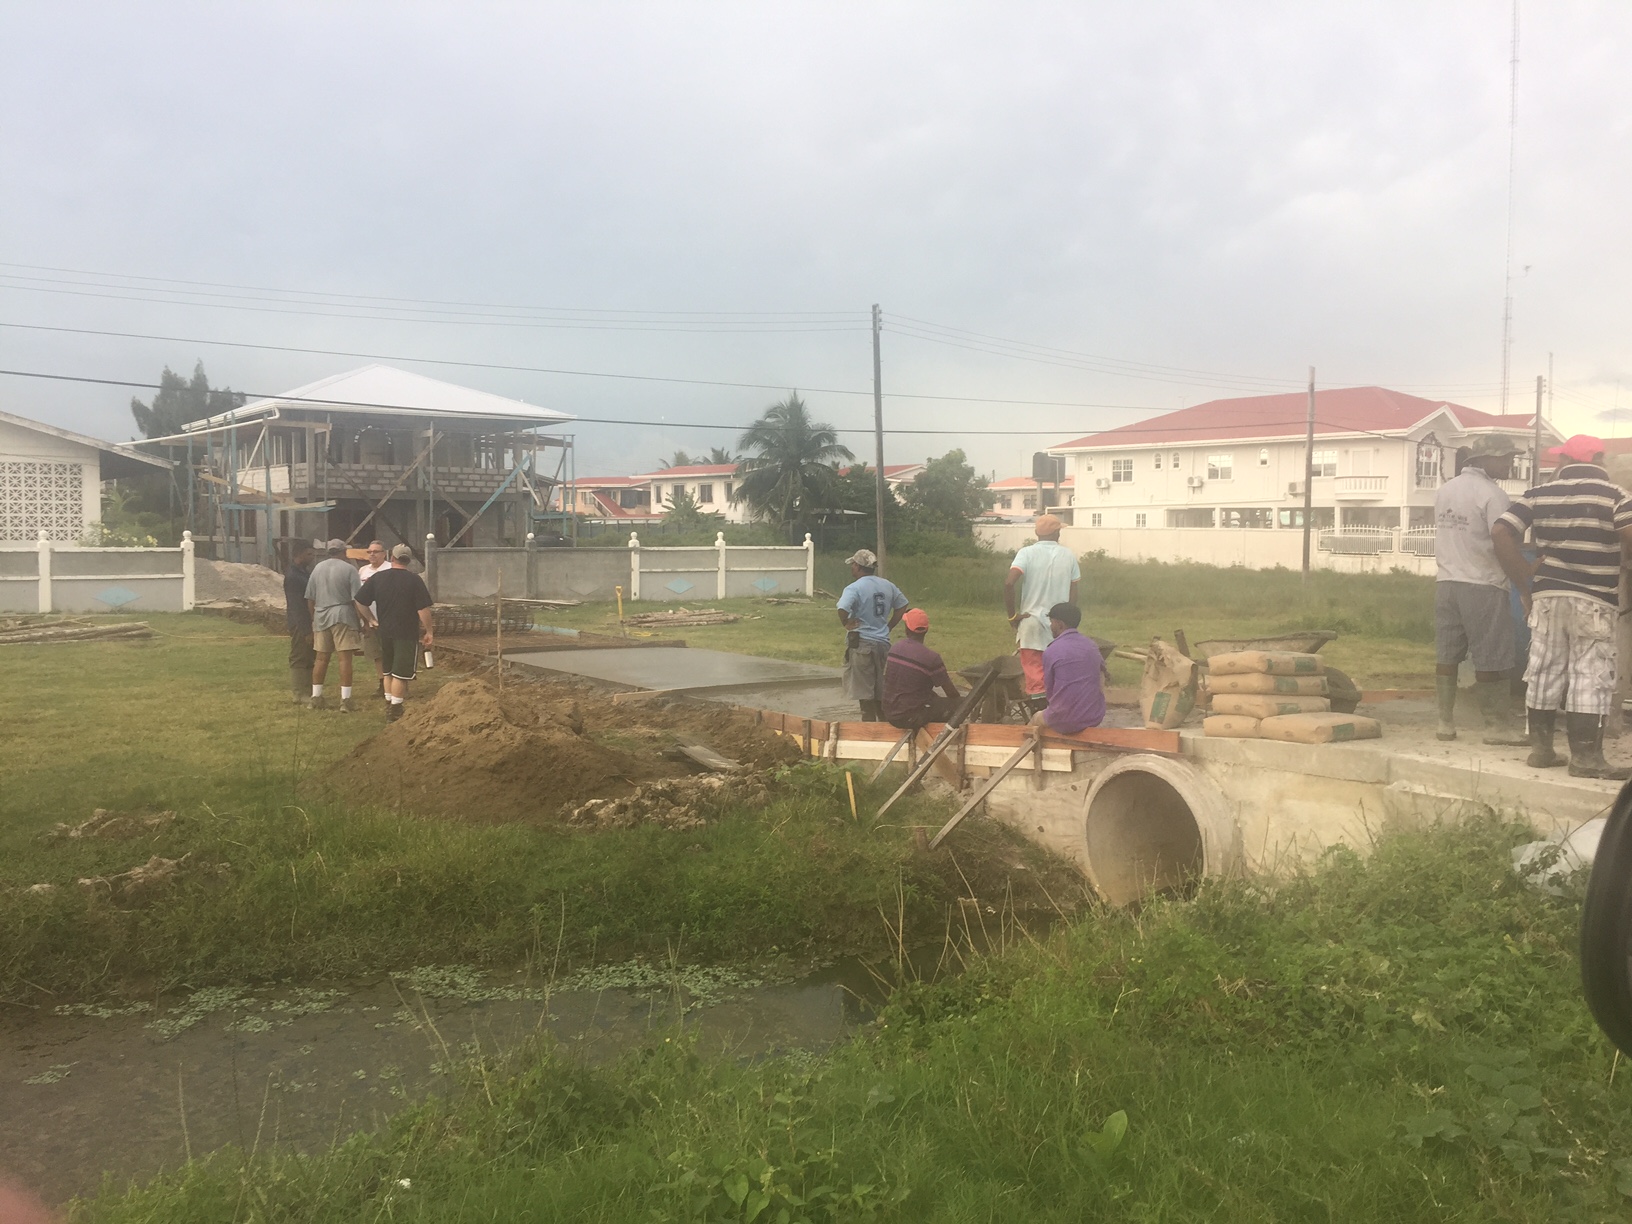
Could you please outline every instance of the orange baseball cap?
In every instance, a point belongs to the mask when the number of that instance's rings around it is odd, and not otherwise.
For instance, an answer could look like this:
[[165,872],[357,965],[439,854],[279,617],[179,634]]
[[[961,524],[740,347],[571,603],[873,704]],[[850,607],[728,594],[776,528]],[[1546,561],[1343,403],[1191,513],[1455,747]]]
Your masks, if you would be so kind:
[[919,633],[927,631],[929,627],[929,619],[926,612],[918,608],[911,608],[902,616],[902,623],[909,631]]

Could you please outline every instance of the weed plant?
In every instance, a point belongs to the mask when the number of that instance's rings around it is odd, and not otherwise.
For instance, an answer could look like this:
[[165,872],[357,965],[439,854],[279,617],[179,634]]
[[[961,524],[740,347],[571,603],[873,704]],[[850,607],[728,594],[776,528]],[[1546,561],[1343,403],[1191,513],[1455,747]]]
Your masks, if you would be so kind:
[[1207,887],[1194,902],[1154,904],[1138,914],[1103,913],[982,960],[954,979],[903,985],[874,1029],[826,1057],[787,1057],[754,1065],[700,1058],[682,1031],[654,1037],[650,1049],[611,1067],[589,1068],[546,1049],[471,1067],[465,1094],[402,1114],[388,1132],[357,1137],[317,1156],[226,1151],[137,1190],[114,1187],[75,1214],[83,1222],[262,1220],[915,1220],[960,1221],[1625,1220],[1632,1187],[1632,1088],[1579,1002],[1573,952],[1577,907],[1530,890],[1508,870],[1508,847],[1526,831],[1490,823],[1393,835],[1367,859],[1335,850],[1309,875],[1274,886],[1245,880]]

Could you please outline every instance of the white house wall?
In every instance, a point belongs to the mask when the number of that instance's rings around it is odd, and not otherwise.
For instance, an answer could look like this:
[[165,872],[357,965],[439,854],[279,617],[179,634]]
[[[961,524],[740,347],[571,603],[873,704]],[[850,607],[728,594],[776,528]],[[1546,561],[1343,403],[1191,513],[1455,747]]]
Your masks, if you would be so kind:
[[42,527],[54,542],[72,543],[78,540],[89,523],[100,521],[100,453],[91,447],[0,421],[0,540],[35,542]]
[[[749,522],[750,518],[746,504],[729,500],[725,493],[726,485],[735,490],[739,482],[736,478],[708,477],[654,479],[650,487],[653,511],[658,516],[666,514],[675,488],[682,485],[697,503],[702,512],[722,514],[727,523],[742,524]],[[699,498],[700,487],[705,484],[712,486],[712,501],[704,503]]]

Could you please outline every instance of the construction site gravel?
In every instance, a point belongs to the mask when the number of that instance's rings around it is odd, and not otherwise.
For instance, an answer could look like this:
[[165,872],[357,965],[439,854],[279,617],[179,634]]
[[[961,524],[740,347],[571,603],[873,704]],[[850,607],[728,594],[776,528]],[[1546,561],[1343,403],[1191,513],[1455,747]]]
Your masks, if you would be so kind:
[[[528,822],[637,823],[639,804],[624,803],[601,819],[580,810],[589,800],[623,801],[651,783],[700,775],[700,768],[679,750],[682,742],[699,744],[740,765],[747,776],[800,760],[800,745],[759,725],[751,713],[710,703],[659,698],[619,703],[608,693],[570,682],[506,680],[502,692],[491,673],[449,680],[424,702],[410,701],[404,717],[361,745],[336,765],[328,779],[341,794],[414,812],[481,823]],[[716,806],[740,788],[709,783],[695,787],[650,787],[651,808],[667,813],[664,823],[689,823],[672,813]]]

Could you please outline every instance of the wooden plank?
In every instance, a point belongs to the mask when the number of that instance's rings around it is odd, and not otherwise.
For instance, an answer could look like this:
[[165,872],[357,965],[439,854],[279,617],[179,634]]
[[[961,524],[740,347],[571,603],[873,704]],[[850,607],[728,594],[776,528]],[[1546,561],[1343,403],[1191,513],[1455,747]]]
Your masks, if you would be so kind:
[[972,812],[978,807],[1003,779],[1029,754],[1036,749],[1034,740],[1020,746],[1007,761],[984,782],[971,797],[943,826],[929,843],[929,849],[933,850]]
[[[883,757],[879,765],[869,777],[869,782],[876,782],[883,772],[913,737],[915,733],[913,729],[908,729],[896,740],[894,744]],[[851,726],[867,726],[870,724],[847,724]],[[842,729],[839,738],[843,738]],[[846,725],[841,723],[841,728]]]
[[731,772],[741,768],[740,762],[724,757],[705,744],[681,738],[677,740],[677,747],[681,753],[698,764],[717,772]]
[[[1048,746],[1083,749],[1104,748],[1162,753],[1177,755],[1180,751],[1180,740],[1178,731],[1107,727],[1091,728],[1069,735],[1045,728],[1041,729]],[[1013,747],[1029,737],[1031,728],[1024,726],[985,724],[972,724],[970,746],[990,746]]]

